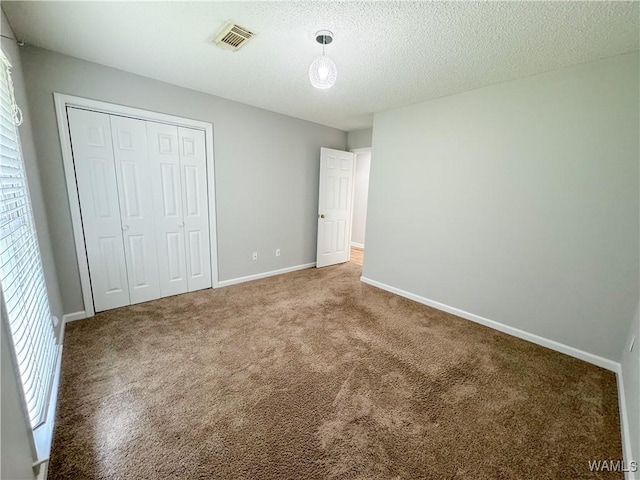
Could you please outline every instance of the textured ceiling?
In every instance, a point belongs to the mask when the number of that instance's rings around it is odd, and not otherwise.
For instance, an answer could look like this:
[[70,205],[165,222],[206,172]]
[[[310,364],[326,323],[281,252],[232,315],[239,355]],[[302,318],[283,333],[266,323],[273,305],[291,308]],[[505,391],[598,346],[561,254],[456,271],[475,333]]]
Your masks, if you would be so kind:
[[[109,66],[348,131],[372,126],[372,113],[638,49],[639,37],[639,3],[631,2],[200,2],[1,2],[18,39],[34,45]],[[321,50],[314,40],[315,31],[325,28],[334,31],[335,40],[326,50],[338,67],[337,83],[331,90],[316,90],[310,85],[307,75],[309,65]],[[233,54],[209,43],[213,35],[230,18],[258,34],[241,50]]]

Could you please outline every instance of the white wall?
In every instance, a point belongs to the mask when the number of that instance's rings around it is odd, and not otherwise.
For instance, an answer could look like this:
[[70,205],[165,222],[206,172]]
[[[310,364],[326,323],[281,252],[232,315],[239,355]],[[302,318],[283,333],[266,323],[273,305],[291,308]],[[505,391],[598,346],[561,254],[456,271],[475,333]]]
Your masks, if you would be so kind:
[[636,308],[635,315],[630,325],[624,346],[621,355],[621,377],[617,381],[622,381],[624,388],[624,403],[627,418],[626,425],[628,432],[628,445],[625,445],[627,461],[635,460],[638,465],[638,471],[629,474],[628,480],[640,480],[640,300]]
[[[624,399],[627,415],[627,422],[629,433],[630,444],[627,448],[627,452],[630,452],[630,456],[627,460],[635,460],[638,464],[640,470],[640,303],[638,303],[635,316],[630,326],[624,347],[622,353],[621,362],[624,391]],[[629,350],[632,338],[635,338],[635,343],[632,351]],[[631,478],[640,479],[640,471],[637,471],[635,476],[631,476]]]
[[374,115],[373,161],[371,172],[367,227],[367,261],[364,266],[364,277],[618,362],[638,300],[639,284],[639,71],[638,52],[508,82]]
[[[28,47],[23,50],[23,61],[29,98],[33,111],[39,112],[33,121],[41,172],[47,181],[43,186],[51,227],[51,232],[65,312],[70,313],[84,309],[80,292],[80,284],[52,94],[58,92],[210,122],[214,125],[216,192],[218,225],[219,269],[220,281],[315,262],[316,247],[319,156],[320,146],[345,150],[347,137],[345,132],[289,117],[41,49]],[[252,251],[259,251],[259,261],[251,261]],[[282,257],[275,257],[275,248],[281,248]]]
[[18,380],[13,365],[8,336],[7,336],[5,319],[2,319],[2,325],[0,325],[1,382],[0,387],[2,391],[0,426],[1,432],[0,442],[1,446],[0,478],[13,480],[34,479],[35,475],[31,467],[34,457],[31,449],[30,426],[26,420],[20,397]]
[[349,150],[361,148],[368,148],[372,146],[372,142],[373,128],[354,131],[348,132],[348,137],[347,142]]
[[353,215],[351,240],[352,244],[364,245],[365,241],[366,219],[368,198],[369,178],[371,158],[371,152],[356,153],[356,165],[354,183],[354,192]]

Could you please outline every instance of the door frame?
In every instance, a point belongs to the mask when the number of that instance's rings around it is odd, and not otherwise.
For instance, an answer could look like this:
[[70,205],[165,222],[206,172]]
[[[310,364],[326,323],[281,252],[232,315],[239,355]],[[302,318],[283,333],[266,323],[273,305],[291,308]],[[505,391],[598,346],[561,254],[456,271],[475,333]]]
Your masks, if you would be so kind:
[[[357,167],[358,155],[360,154],[367,153],[371,154],[373,148],[369,147],[363,147],[361,148],[350,149],[349,151],[354,154],[354,171],[352,191],[352,208],[350,221],[351,223],[351,234],[353,231],[353,204],[355,197],[355,188]],[[350,244],[349,253],[349,262],[350,260],[351,248],[352,244],[351,239],[349,239],[349,246]]]
[[[357,154],[352,150],[343,150],[327,147],[321,147],[320,150],[319,173],[319,199],[322,192],[322,149],[332,150],[344,153],[349,153],[353,154],[353,158],[351,172],[350,199],[349,197],[350,205],[350,209],[348,223],[350,228],[348,241],[347,258],[344,263],[349,263],[351,256],[351,231],[353,223],[353,207],[354,193],[356,160]],[[319,226],[318,226],[316,238],[316,263],[315,261],[316,268],[325,268],[323,267],[318,267],[318,255],[317,250],[319,243]],[[319,220],[321,213],[320,209],[320,202],[318,202],[318,211],[317,216]],[[329,266],[334,264],[329,264]]]
[[215,194],[213,124],[206,122],[146,110],[58,93],[54,93],[54,100],[68,196],[71,215],[76,253],[79,269],[85,317],[90,317],[95,315],[88,263],[80,207],[79,197],[76,185],[76,177],[71,146],[67,107],[73,107],[108,114],[123,116],[136,119],[185,127],[204,131],[205,139],[209,218],[209,228],[211,263],[212,288],[219,287],[218,262],[217,227]]

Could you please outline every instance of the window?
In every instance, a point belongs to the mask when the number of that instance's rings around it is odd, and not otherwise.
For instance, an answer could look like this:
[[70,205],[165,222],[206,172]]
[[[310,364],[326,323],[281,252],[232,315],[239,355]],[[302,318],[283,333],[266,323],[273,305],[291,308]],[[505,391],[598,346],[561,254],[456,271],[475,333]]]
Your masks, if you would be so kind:
[[13,87],[10,76],[10,64],[4,54],[0,52],[0,285],[2,292],[2,317],[6,317],[29,419],[33,429],[45,422],[58,353],[36,234],[17,128],[19,110],[14,109]]

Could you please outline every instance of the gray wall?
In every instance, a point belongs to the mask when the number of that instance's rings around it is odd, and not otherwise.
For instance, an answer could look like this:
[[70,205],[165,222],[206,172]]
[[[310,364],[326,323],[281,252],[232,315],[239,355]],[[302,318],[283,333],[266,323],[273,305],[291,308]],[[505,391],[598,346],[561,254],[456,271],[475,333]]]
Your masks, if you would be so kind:
[[[630,438],[630,449],[632,453],[631,458],[638,462],[640,467],[640,302],[636,310],[635,316],[630,327],[622,353],[621,363],[626,407]],[[628,352],[632,337],[635,337],[635,344],[632,351]],[[640,471],[630,478],[640,479]]]
[[366,221],[368,197],[369,180],[371,157],[371,152],[356,153],[356,165],[354,183],[354,191],[353,214],[351,242],[364,245],[365,241]]
[[[0,477],[4,479],[34,479],[34,473],[31,467],[33,460],[30,436],[30,427],[21,403],[18,377],[14,368],[7,331],[6,319],[2,317],[0,326],[1,382],[2,399],[1,404],[1,439],[1,464]],[[26,97],[19,48],[13,40],[2,37],[2,49],[12,63],[12,76],[16,100],[22,111],[24,120],[19,130],[29,189],[34,212],[34,218],[52,313],[61,319],[63,311],[49,236],[49,232],[35,152],[30,112]],[[13,33],[2,11],[1,20],[1,29],[3,36],[13,37]]]
[[349,132],[347,141],[348,149],[366,148],[372,146],[372,138],[373,130],[372,128],[366,129],[354,131]]
[[374,115],[373,150],[367,224],[367,258],[363,273],[365,277],[618,362],[638,300],[639,284],[639,52],[632,53],[509,82]]
[[[84,310],[82,298],[53,100],[53,92],[57,92],[210,122],[214,125],[216,192],[218,224],[219,278],[224,280],[315,262],[316,247],[319,155],[320,146],[345,150],[348,136],[345,132],[252,107],[41,49],[28,47],[23,50],[23,62],[30,104],[38,114],[33,121],[41,173],[48,180],[43,186],[51,228],[51,234],[65,313]],[[252,251],[259,251],[259,261],[251,261]],[[281,248],[282,257],[275,257],[275,248]]]

